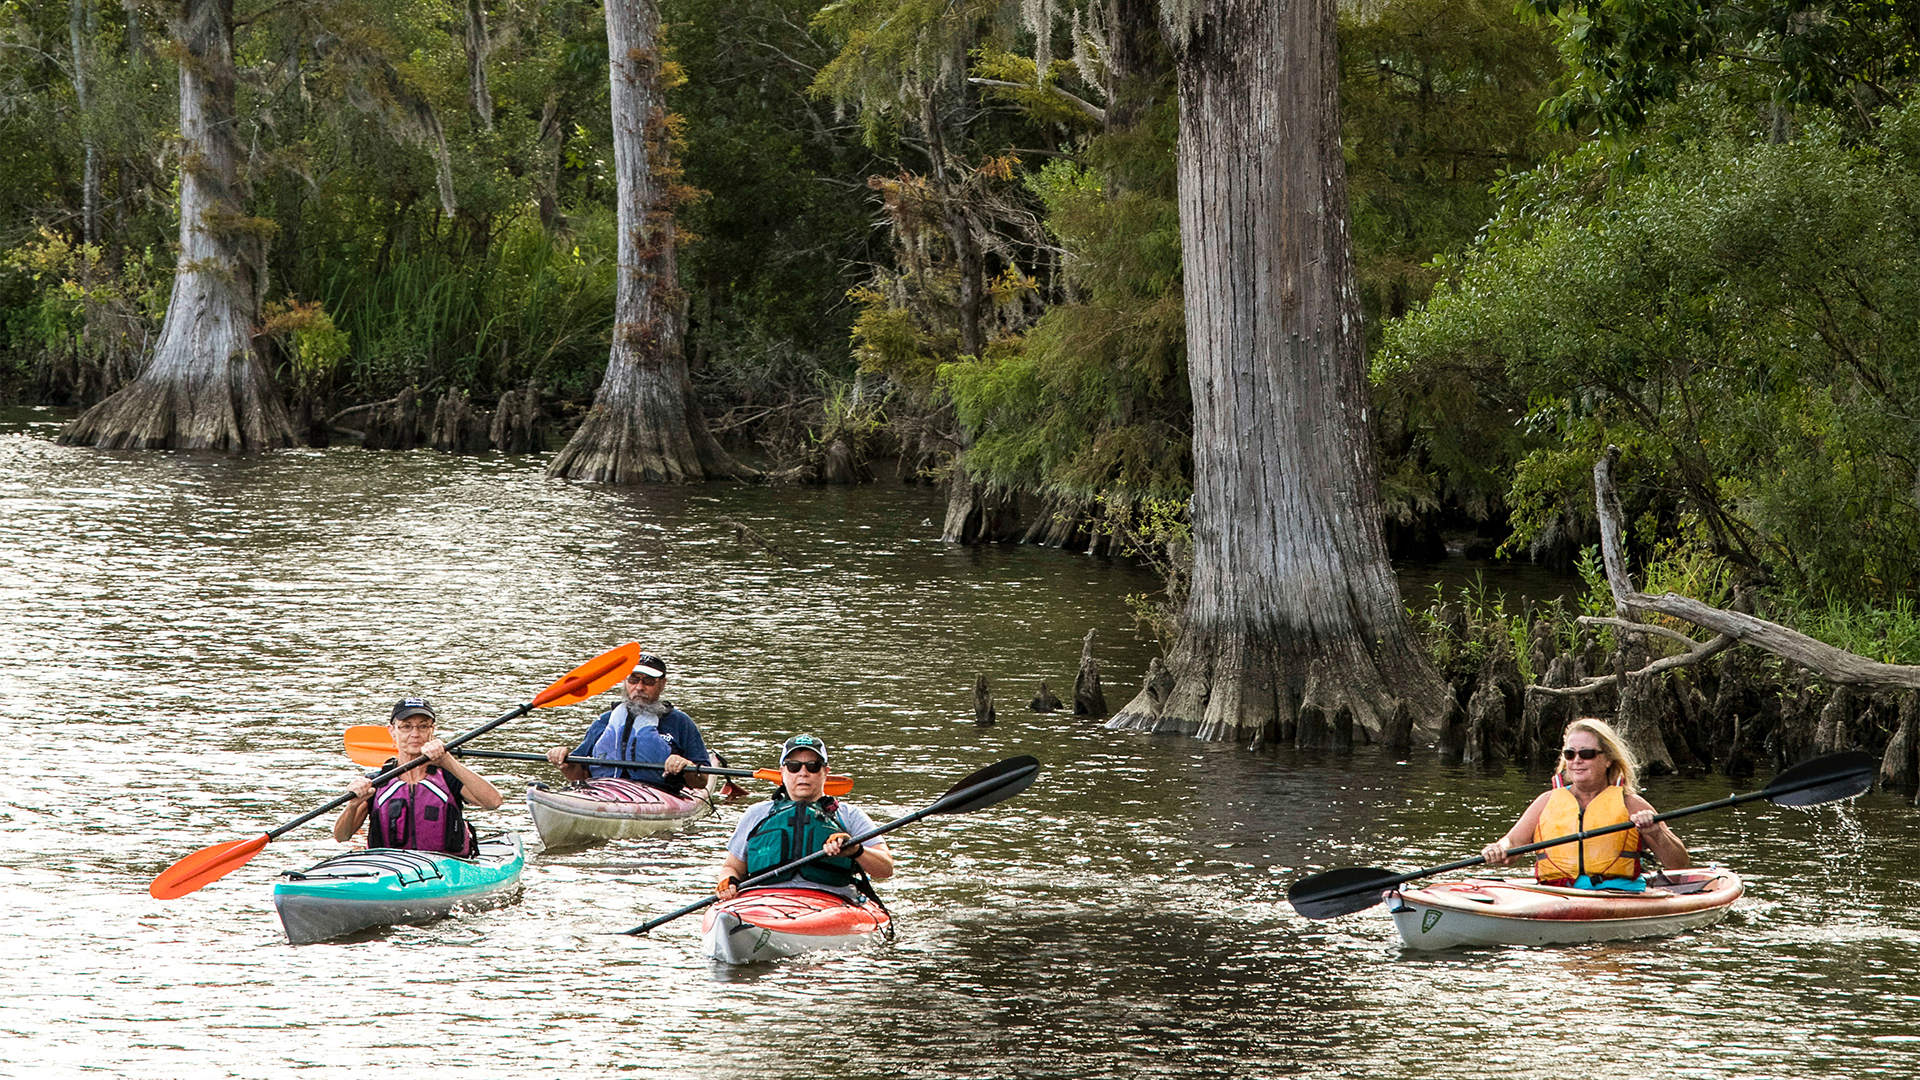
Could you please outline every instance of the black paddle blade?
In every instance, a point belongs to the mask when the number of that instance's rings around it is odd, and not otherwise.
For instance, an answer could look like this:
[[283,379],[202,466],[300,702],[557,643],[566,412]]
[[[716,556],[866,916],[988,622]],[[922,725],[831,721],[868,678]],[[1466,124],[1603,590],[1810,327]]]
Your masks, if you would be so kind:
[[1025,755],[1005,760],[980,770],[960,781],[927,810],[932,813],[949,814],[971,812],[995,804],[1023,791],[1037,778],[1040,764],[1036,758]]
[[1847,751],[1804,762],[1780,773],[1762,792],[1777,806],[1811,806],[1853,797],[1868,792],[1879,768],[1873,756],[1863,751]]
[[1404,882],[1405,876],[1385,869],[1366,867],[1346,867],[1303,878],[1288,889],[1288,901],[1302,917],[1317,920],[1328,919],[1365,910],[1381,902],[1387,889]]

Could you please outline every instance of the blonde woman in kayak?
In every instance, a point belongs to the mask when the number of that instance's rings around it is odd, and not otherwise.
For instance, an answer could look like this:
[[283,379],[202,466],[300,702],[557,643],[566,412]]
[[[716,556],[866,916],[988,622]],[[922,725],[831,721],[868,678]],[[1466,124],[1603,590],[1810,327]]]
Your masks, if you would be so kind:
[[1649,848],[1665,869],[1682,869],[1692,865],[1686,847],[1666,824],[1653,821],[1657,811],[1636,792],[1637,763],[1611,727],[1601,720],[1581,717],[1567,726],[1553,787],[1538,797],[1505,836],[1484,847],[1481,854],[1489,865],[1508,865],[1509,848],[1630,821],[1635,827],[1577,843],[1561,844],[1538,852],[1535,873],[1542,884],[1589,888],[1642,888],[1640,858],[1643,846]]

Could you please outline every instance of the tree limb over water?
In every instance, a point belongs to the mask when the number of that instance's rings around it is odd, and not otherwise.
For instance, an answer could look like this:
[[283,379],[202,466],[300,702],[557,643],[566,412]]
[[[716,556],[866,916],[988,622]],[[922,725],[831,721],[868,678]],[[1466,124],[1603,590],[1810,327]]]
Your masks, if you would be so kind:
[[[1577,621],[1584,626],[1606,626],[1627,632],[1672,637],[1688,644],[1689,652],[1655,661],[1628,676],[1654,673],[1690,665],[1741,644],[1749,644],[1810,669],[1828,683],[1877,690],[1920,689],[1920,666],[1886,664],[1843,650],[1776,623],[1672,593],[1646,594],[1633,588],[1621,540],[1623,513],[1610,475],[1620,452],[1611,446],[1595,465],[1594,476],[1603,558],[1619,618],[1582,617]],[[1718,635],[1701,643],[1670,630],[1637,622],[1637,617],[1650,612],[1682,620]],[[1529,688],[1557,696],[1577,696],[1614,686],[1616,676],[1589,678],[1578,686],[1562,688],[1536,686]]]

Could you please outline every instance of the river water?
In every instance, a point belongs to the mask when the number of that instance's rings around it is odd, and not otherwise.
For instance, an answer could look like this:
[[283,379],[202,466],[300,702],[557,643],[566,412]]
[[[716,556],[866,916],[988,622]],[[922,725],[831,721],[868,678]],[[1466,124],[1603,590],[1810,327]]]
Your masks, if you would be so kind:
[[[1153,585],[1130,565],[1035,548],[954,549],[936,541],[940,503],[925,490],[608,489],[547,481],[537,460],[323,450],[240,458],[59,448],[51,413],[0,414],[0,813],[0,1075],[44,1077],[292,1077],[402,1064],[458,1076],[637,1075],[909,1077],[1898,1076],[1920,1075],[1920,823],[1894,796],[1796,812],[1759,803],[1678,823],[1699,858],[1738,868],[1751,890],[1724,925],[1669,940],[1600,946],[1423,954],[1403,951],[1382,909],[1316,924],[1292,914],[1283,893],[1302,874],[1346,864],[1414,869],[1471,855],[1540,790],[1542,771],[1225,747],[1107,730],[1094,720],[1024,709],[1041,678],[1066,697],[1089,628],[1114,708],[1129,697],[1153,645],[1136,637],[1123,598]],[[891,835],[901,871],[886,889],[899,935],[863,950],[730,970],[703,959],[692,915],[642,938],[606,936],[705,895],[739,806],[677,834],[546,856],[515,794],[546,767],[482,763],[510,801],[482,824],[528,831],[531,854],[519,903],[439,923],[295,949],[284,944],[268,896],[274,874],[336,853],[323,820],[286,835],[232,874],[179,901],[150,899],[152,876],[202,845],[259,834],[336,797],[356,771],[339,750],[346,725],[380,721],[402,693],[433,696],[455,734],[501,714],[585,659],[630,638],[670,659],[670,694],[737,763],[770,764],[779,740],[802,729],[822,736],[878,821],[923,807],[971,770],[1020,753],[1043,760],[1042,779],[1021,797],[975,815],[928,818]],[[576,739],[591,709],[542,709],[483,737],[475,747],[532,751]],[[1646,792],[1664,810],[1728,795],[1723,779],[1664,779]],[[975,674],[992,680],[1001,722],[981,731],[971,717]],[[786,559],[736,540],[728,517],[779,545]]]

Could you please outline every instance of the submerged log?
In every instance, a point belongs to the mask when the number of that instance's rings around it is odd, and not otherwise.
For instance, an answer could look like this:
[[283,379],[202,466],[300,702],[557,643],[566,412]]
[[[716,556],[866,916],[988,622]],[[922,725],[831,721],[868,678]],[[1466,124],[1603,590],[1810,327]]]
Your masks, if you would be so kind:
[[983,727],[994,724],[997,720],[991,697],[988,681],[984,673],[978,673],[973,690],[976,725]]
[[781,548],[756,531],[730,516],[723,515],[719,520],[733,530],[736,541],[757,547],[773,555],[790,567],[799,565]]

